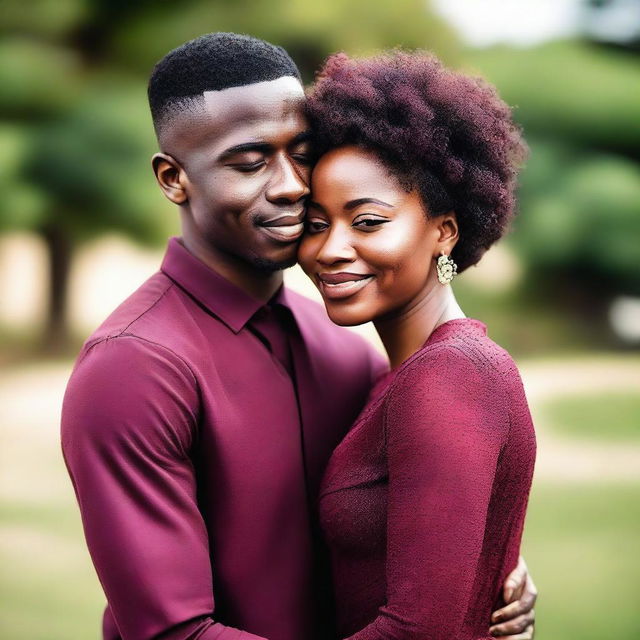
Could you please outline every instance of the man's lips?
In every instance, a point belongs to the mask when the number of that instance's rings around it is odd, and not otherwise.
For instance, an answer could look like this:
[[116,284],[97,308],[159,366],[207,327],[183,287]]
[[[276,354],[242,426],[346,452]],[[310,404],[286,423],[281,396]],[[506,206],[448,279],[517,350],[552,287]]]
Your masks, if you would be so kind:
[[291,226],[303,223],[304,217],[304,211],[296,214],[289,213],[269,217],[260,218],[257,223],[259,226],[270,227]]
[[282,242],[292,242],[298,240],[301,236],[304,230],[304,225],[303,223],[304,215],[283,214],[283,215],[260,219],[257,224],[263,231],[273,239]]
[[360,274],[344,272],[338,273],[320,273],[317,277],[321,293],[325,298],[335,300],[349,297],[360,291],[373,280],[374,276],[371,274]]

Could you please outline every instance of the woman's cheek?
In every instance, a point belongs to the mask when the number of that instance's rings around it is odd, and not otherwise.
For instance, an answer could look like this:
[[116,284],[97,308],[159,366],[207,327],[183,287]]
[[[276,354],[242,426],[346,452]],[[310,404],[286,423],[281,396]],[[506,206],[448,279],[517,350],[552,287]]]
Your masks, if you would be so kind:
[[406,232],[382,233],[371,234],[369,241],[361,244],[361,257],[378,271],[398,271],[406,260],[410,258],[414,243],[410,241],[409,230],[404,231]]
[[315,255],[317,255],[317,251],[315,245],[318,245],[317,240],[312,236],[306,233],[303,237],[298,248],[298,253],[297,258],[300,265],[304,272],[308,274],[312,271],[315,261]]

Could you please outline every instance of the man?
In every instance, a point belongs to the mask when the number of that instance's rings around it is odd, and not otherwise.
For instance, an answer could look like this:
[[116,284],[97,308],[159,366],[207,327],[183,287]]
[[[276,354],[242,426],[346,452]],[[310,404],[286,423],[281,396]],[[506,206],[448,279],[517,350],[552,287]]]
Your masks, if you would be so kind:
[[[108,600],[102,628],[105,639],[227,640],[263,637],[275,640],[331,638],[331,613],[324,558],[315,518],[315,501],[322,472],[330,454],[354,420],[384,363],[360,338],[331,324],[319,306],[282,287],[282,269],[294,264],[303,221],[310,169],[310,136],[302,112],[304,95],[298,70],[284,50],[259,40],[233,34],[208,34],[170,52],[155,68],[149,84],[149,99],[160,150],[152,159],[155,176],[165,196],[179,207],[183,237],[171,240],[161,268],[110,316],[84,345],[68,386],[62,416],[62,446],[81,509],[88,546]],[[528,578],[521,566],[514,576],[511,632],[523,629],[532,622],[533,586],[518,600]]]

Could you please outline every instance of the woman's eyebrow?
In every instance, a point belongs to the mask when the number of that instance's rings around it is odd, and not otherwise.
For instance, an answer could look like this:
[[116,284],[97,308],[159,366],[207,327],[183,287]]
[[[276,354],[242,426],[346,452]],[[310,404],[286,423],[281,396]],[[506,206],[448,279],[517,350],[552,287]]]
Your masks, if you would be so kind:
[[313,201],[308,201],[307,203],[307,207],[316,209],[324,213],[325,211],[324,207],[318,203]]
[[349,201],[345,204],[344,209],[351,210],[363,204],[369,204],[371,203],[380,205],[389,208],[393,208],[393,205],[390,204],[375,198],[366,197]]

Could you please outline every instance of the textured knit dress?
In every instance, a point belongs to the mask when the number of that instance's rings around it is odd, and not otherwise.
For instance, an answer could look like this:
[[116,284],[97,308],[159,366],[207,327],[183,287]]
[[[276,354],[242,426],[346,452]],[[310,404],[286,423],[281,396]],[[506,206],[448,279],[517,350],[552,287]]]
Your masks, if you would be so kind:
[[334,452],[326,471],[319,499],[321,524],[331,551],[340,636],[363,640],[385,639],[460,640],[487,638],[491,612],[501,603],[501,589],[507,574],[516,567],[535,458],[535,436],[520,376],[510,356],[487,337],[485,325],[473,319],[457,319],[438,326],[421,349],[378,382],[355,425]]

